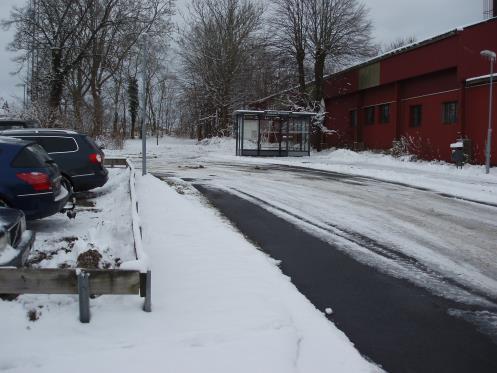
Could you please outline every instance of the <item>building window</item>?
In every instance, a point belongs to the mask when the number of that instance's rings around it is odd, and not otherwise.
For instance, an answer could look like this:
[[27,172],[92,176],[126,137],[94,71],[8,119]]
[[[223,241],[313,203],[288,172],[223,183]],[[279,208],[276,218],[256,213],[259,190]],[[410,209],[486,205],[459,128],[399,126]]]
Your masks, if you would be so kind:
[[442,122],[446,124],[452,124],[457,122],[457,102],[453,101],[455,102],[447,102],[442,104]]
[[390,104],[383,104],[379,106],[379,117],[380,123],[389,123],[390,121]]
[[375,108],[376,107],[373,106],[365,108],[365,117],[366,123],[367,125],[371,125],[374,124],[375,120]]
[[357,110],[351,110],[349,114],[350,126],[354,128],[357,127]]
[[410,106],[410,127],[419,127],[421,126],[422,116],[422,106],[420,105]]

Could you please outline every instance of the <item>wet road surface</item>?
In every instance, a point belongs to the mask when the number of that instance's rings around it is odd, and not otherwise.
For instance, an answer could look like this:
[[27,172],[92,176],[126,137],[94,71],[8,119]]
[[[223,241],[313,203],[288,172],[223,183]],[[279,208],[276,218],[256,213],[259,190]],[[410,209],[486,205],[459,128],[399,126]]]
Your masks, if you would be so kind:
[[197,189],[250,239],[275,259],[281,260],[280,267],[302,293],[321,311],[330,306],[334,311],[329,317],[351,340],[362,354],[391,372],[497,372],[497,346],[488,335],[478,332],[474,325],[462,319],[450,315],[451,310],[468,307],[434,295],[428,291],[403,280],[389,276],[371,267],[356,261],[342,251],[304,231],[253,203],[225,191],[196,184]]

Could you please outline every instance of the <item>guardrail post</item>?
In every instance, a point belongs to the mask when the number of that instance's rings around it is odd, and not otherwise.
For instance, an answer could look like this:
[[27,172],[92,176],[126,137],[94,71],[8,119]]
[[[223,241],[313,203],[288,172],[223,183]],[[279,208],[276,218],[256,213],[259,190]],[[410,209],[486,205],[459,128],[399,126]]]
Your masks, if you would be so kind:
[[145,298],[144,302],[143,309],[146,312],[150,312],[152,311],[151,300],[151,270],[148,270],[146,274],[145,287]]
[[90,299],[89,278],[90,274],[83,271],[80,271],[77,276],[78,278],[79,307],[80,315],[80,323],[90,323]]

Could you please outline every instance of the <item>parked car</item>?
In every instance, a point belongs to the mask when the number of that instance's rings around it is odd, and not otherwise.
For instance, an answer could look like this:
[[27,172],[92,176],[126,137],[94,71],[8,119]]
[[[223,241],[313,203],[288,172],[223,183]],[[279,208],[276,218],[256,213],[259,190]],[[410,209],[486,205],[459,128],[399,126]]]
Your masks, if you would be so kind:
[[5,118],[0,118],[0,130],[14,129],[29,128],[39,128],[41,123],[37,122],[39,121],[33,120],[9,119]]
[[89,136],[71,130],[49,129],[21,129],[19,130],[12,130],[0,131],[0,136],[8,136],[30,141],[34,141],[43,147],[53,160],[59,165],[63,179],[63,184],[75,191],[83,191],[102,186],[108,181],[108,172],[104,165],[104,153]]
[[0,266],[12,266],[19,267],[24,265],[31,250],[35,237],[35,233],[26,229],[26,221],[24,213],[21,211],[16,209],[0,207]]
[[20,209],[25,213],[27,219],[38,219],[52,215],[62,210],[70,196],[70,192],[60,184],[62,179],[59,168],[42,147],[33,141],[26,141],[13,138],[0,136],[0,206],[9,207]]

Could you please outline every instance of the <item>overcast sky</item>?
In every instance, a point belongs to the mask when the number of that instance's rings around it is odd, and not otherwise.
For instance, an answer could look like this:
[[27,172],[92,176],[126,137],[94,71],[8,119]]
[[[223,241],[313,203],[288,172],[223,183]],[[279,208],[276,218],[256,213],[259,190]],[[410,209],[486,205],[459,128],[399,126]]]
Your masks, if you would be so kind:
[[[457,27],[482,20],[483,16],[483,0],[477,0],[375,0],[365,1],[371,11],[370,14],[375,26],[374,36],[378,42],[387,43],[399,37],[414,36],[419,40],[453,29]],[[13,54],[6,51],[6,46],[12,38],[13,30],[0,32],[0,96],[11,102],[17,100],[22,100],[23,90],[21,77],[11,75],[16,69],[16,65],[12,62]],[[4,19],[8,17],[11,9],[14,5],[21,6],[26,3],[26,0],[0,0],[0,18]],[[178,0],[177,4],[181,7],[190,0]]]

